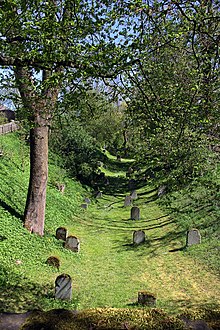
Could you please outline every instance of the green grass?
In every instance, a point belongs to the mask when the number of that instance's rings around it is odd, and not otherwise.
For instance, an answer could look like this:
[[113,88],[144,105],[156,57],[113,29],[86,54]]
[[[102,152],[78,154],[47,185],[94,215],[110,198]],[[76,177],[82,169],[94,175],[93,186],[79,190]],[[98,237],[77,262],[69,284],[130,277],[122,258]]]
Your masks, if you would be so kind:
[[[58,166],[59,159],[51,155],[50,161],[45,230],[44,238],[29,234],[22,226],[22,218],[28,182],[28,147],[17,138],[18,133],[0,137],[0,143],[5,155],[0,160],[0,179],[2,183],[0,190],[1,251],[0,260],[0,282],[2,289],[0,297],[0,310],[20,312],[36,308],[47,310],[54,308],[81,309],[96,308],[136,308],[138,290],[147,290],[156,294],[158,307],[162,308],[170,314],[175,314],[190,309],[219,308],[220,282],[215,270],[210,270],[205,262],[194,258],[190,254],[199,250],[198,246],[190,248],[191,252],[180,249],[185,245],[186,231],[184,227],[179,225],[177,220],[164,212],[157,204],[154,187],[139,187],[138,192],[139,198],[133,203],[141,209],[141,218],[138,222],[130,220],[130,207],[123,207],[125,195],[130,193],[124,173],[131,163],[123,161],[122,165],[118,164],[121,172],[120,177],[114,176],[116,169],[114,161],[110,159],[111,167],[107,167],[110,178],[110,185],[105,188],[103,198],[97,200],[93,199],[91,190],[84,188],[73,179],[69,178],[64,170]],[[73,300],[69,302],[54,300],[54,281],[60,273],[68,273],[73,278]],[[69,233],[80,238],[81,248],[79,255],[63,248],[62,242],[55,239],[55,231],[58,226],[65,226]],[[136,247],[132,245],[132,233],[138,229],[144,230],[147,237],[146,243]],[[59,272],[44,262],[50,255],[60,258],[61,264]],[[92,202],[87,211],[80,208],[84,197],[92,198]],[[66,189],[63,195],[56,188],[56,182],[65,183]],[[168,252],[176,249],[176,252]],[[21,263],[17,264],[18,259]]]

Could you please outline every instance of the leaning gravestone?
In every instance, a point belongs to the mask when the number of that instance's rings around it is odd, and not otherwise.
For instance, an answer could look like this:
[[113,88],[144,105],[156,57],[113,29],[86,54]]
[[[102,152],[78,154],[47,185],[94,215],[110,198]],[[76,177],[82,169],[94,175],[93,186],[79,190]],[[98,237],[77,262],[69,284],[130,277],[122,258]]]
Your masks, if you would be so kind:
[[166,189],[168,188],[164,185],[160,186],[158,189],[158,193],[157,194],[159,198],[166,194]]
[[81,208],[86,209],[88,209],[88,204],[86,203],[82,204],[81,203]]
[[125,199],[124,203],[124,207],[130,206],[132,203],[132,201],[131,196],[126,196]]
[[67,300],[71,300],[72,296],[72,280],[70,276],[66,274],[62,274],[58,276],[55,281],[55,299]]
[[138,304],[148,306],[155,306],[156,304],[156,296],[153,294],[146,291],[141,291],[139,292],[138,293]]
[[85,200],[84,198],[85,203],[90,204],[91,202],[91,200],[90,199],[86,197]]
[[95,198],[97,199],[102,198],[102,192],[98,191],[97,193],[96,191]]
[[196,229],[192,229],[187,232],[187,236],[186,245],[189,246],[199,244],[201,243],[201,237],[200,232]]
[[136,200],[138,198],[136,190],[133,190],[130,196],[132,200]]
[[132,207],[131,210],[131,220],[139,220],[140,218],[140,209],[137,207]]
[[65,189],[65,184],[62,184],[58,183],[57,186],[58,190],[63,194]]
[[136,183],[137,182],[133,179],[130,179],[128,185],[128,189],[131,190],[135,189]]
[[49,257],[46,261],[46,265],[47,264],[55,268],[57,268],[58,272],[59,271],[60,265],[60,261],[57,257],[53,256]]
[[79,252],[80,248],[80,242],[78,238],[74,236],[68,236],[66,239],[66,241],[64,247],[71,250],[71,251],[75,252]]
[[60,240],[66,241],[66,236],[67,238],[68,233],[67,229],[64,227],[59,227],[58,229],[57,227],[56,234],[56,238],[58,239],[62,239]]
[[140,244],[145,242],[145,232],[141,230],[137,230],[139,231],[134,231],[133,234],[133,244],[136,245]]

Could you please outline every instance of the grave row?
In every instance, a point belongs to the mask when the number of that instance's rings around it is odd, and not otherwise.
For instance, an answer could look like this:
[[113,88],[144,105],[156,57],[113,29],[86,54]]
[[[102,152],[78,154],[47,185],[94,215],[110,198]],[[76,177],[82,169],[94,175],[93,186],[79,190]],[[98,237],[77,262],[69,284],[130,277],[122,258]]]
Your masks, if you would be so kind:
[[75,236],[72,235],[68,236],[68,232],[66,228],[64,227],[58,227],[56,231],[56,237],[58,240],[62,240],[66,243],[64,243],[64,247],[71,250],[71,251],[78,252],[80,251],[80,243],[79,239]]

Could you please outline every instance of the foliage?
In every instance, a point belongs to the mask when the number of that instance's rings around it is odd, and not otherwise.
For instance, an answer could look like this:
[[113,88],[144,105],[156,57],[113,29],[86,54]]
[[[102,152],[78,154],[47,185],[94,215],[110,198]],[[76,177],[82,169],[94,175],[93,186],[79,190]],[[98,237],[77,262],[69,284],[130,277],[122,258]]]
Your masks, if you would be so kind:
[[219,63],[218,48],[218,3],[200,1],[202,6],[189,0],[186,4],[171,1],[165,4],[163,1],[151,3],[149,11],[144,8],[140,9],[140,26],[142,24],[142,37],[135,49],[138,55],[138,59],[134,66],[121,77],[121,89],[128,106],[128,114],[131,118],[130,123],[130,129],[136,137],[134,153],[139,161],[152,169],[156,168],[161,171],[160,176],[172,186],[182,185],[188,182],[194,177],[200,175],[204,170],[203,165],[207,166],[203,159],[207,156],[206,148],[209,143],[209,135],[216,132],[219,120],[218,67]]
[[79,178],[79,179],[88,183],[88,179],[92,172],[96,171],[98,167],[97,163],[100,158],[102,158],[102,154],[96,142],[78,120],[75,119],[66,121],[64,117],[59,125],[61,125],[62,129],[58,128],[53,130],[51,136],[51,146],[54,151],[58,154],[61,162],[66,169],[67,169],[71,176]]
[[52,327],[57,324],[61,330],[80,330],[89,329],[89,327],[94,327],[101,330],[131,329],[162,330],[180,330],[184,329],[184,324],[179,320],[170,316],[158,309],[147,310],[141,309],[135,309],[131,310],[127,309],[119,309],[108,308],[104,309],[87,310],[75,314],[70,311],[65,310],[59,311],[52,311],[45,313],[35,313],[27,322],[27,324],[22,327],[22,330],[28,329],[30,330],[35,328],[40,325],[46,327]]
[[87,132],[94,140],[99,147],[104,147],[114,149],[115,153],[118,148],[123,144],[123,130],[124,112],[122,108],[116,105],[116,102],[106,95],[108,91],[103,89],[101,85],[93,89],[86,84],[83,86],[74,87],[70,85],[65,88],[58,104],[58,109],[60,116],[56,119],[57,126],[60,119],[60,128],[62,129],[64,119],[70,126],[75,121],[81,124]]

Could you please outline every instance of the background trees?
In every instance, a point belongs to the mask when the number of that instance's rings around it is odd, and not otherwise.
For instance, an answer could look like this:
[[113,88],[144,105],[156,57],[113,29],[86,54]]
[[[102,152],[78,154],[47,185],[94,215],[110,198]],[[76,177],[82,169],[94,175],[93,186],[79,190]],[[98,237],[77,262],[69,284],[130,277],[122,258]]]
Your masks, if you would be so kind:
[[212,1],[169,1],[155,3],[139,9],[140,23],[138,29],[142,28],[142,39],[136,43],[136,51],[138,55],[138,60],[133,67],[122,76],[121,81],[123,88],[124,98],[127,98],[128,110],[131,117],[131,126],[139,140],[136,147],[136,156],[145,166],[159,171],[159,177],[175,186],[186,183],[194,176],[201,174],[207,165],[207,148],[210,142],[210,133],[216,134],[219,117],[218,111],[219,105],[219,96],[218,92],[219,80],[218,70],[219,66],[219,55],[218,51],[219,37],[219,19],[218,15],[219,3]]
[[[128,145],[133,154],[147,167],[158,168],[172,184],[181,183],[202,172],[197,165],[204,163],[203,150],[209,142],[207,136],[217,134],[219,118],[219,92],[218,88],[219,48],[219,3],[211,0],[187,1],[98,1],[59,0],[41,1],[6,0],[1,2],[0,13],[1,20],[0,35],[0,66],[12,69],[15,86],[18,88],[21,101],[19,110],[21,119],[25,119],[30,131],[30,181],[24,218],[26,228],[30,231],[43,235],[47,181],[48,129],[51,125],[57,104],[57,100],[62,101],[66,111],[70,107],[73,115],[80,127],[84,125],[86,132],[98,143],[107,143],[112,150],[124,148],[124,152],[128,152]],[[117,87],[127,106],[127,116],[116,105],[95,91],[90,79],[101,79],[108,82],[117,76]],[[90,85],[89,92],[82,91],[74,95],[77,106],[65,100],[71,86],[84,86],[88,81]]]

